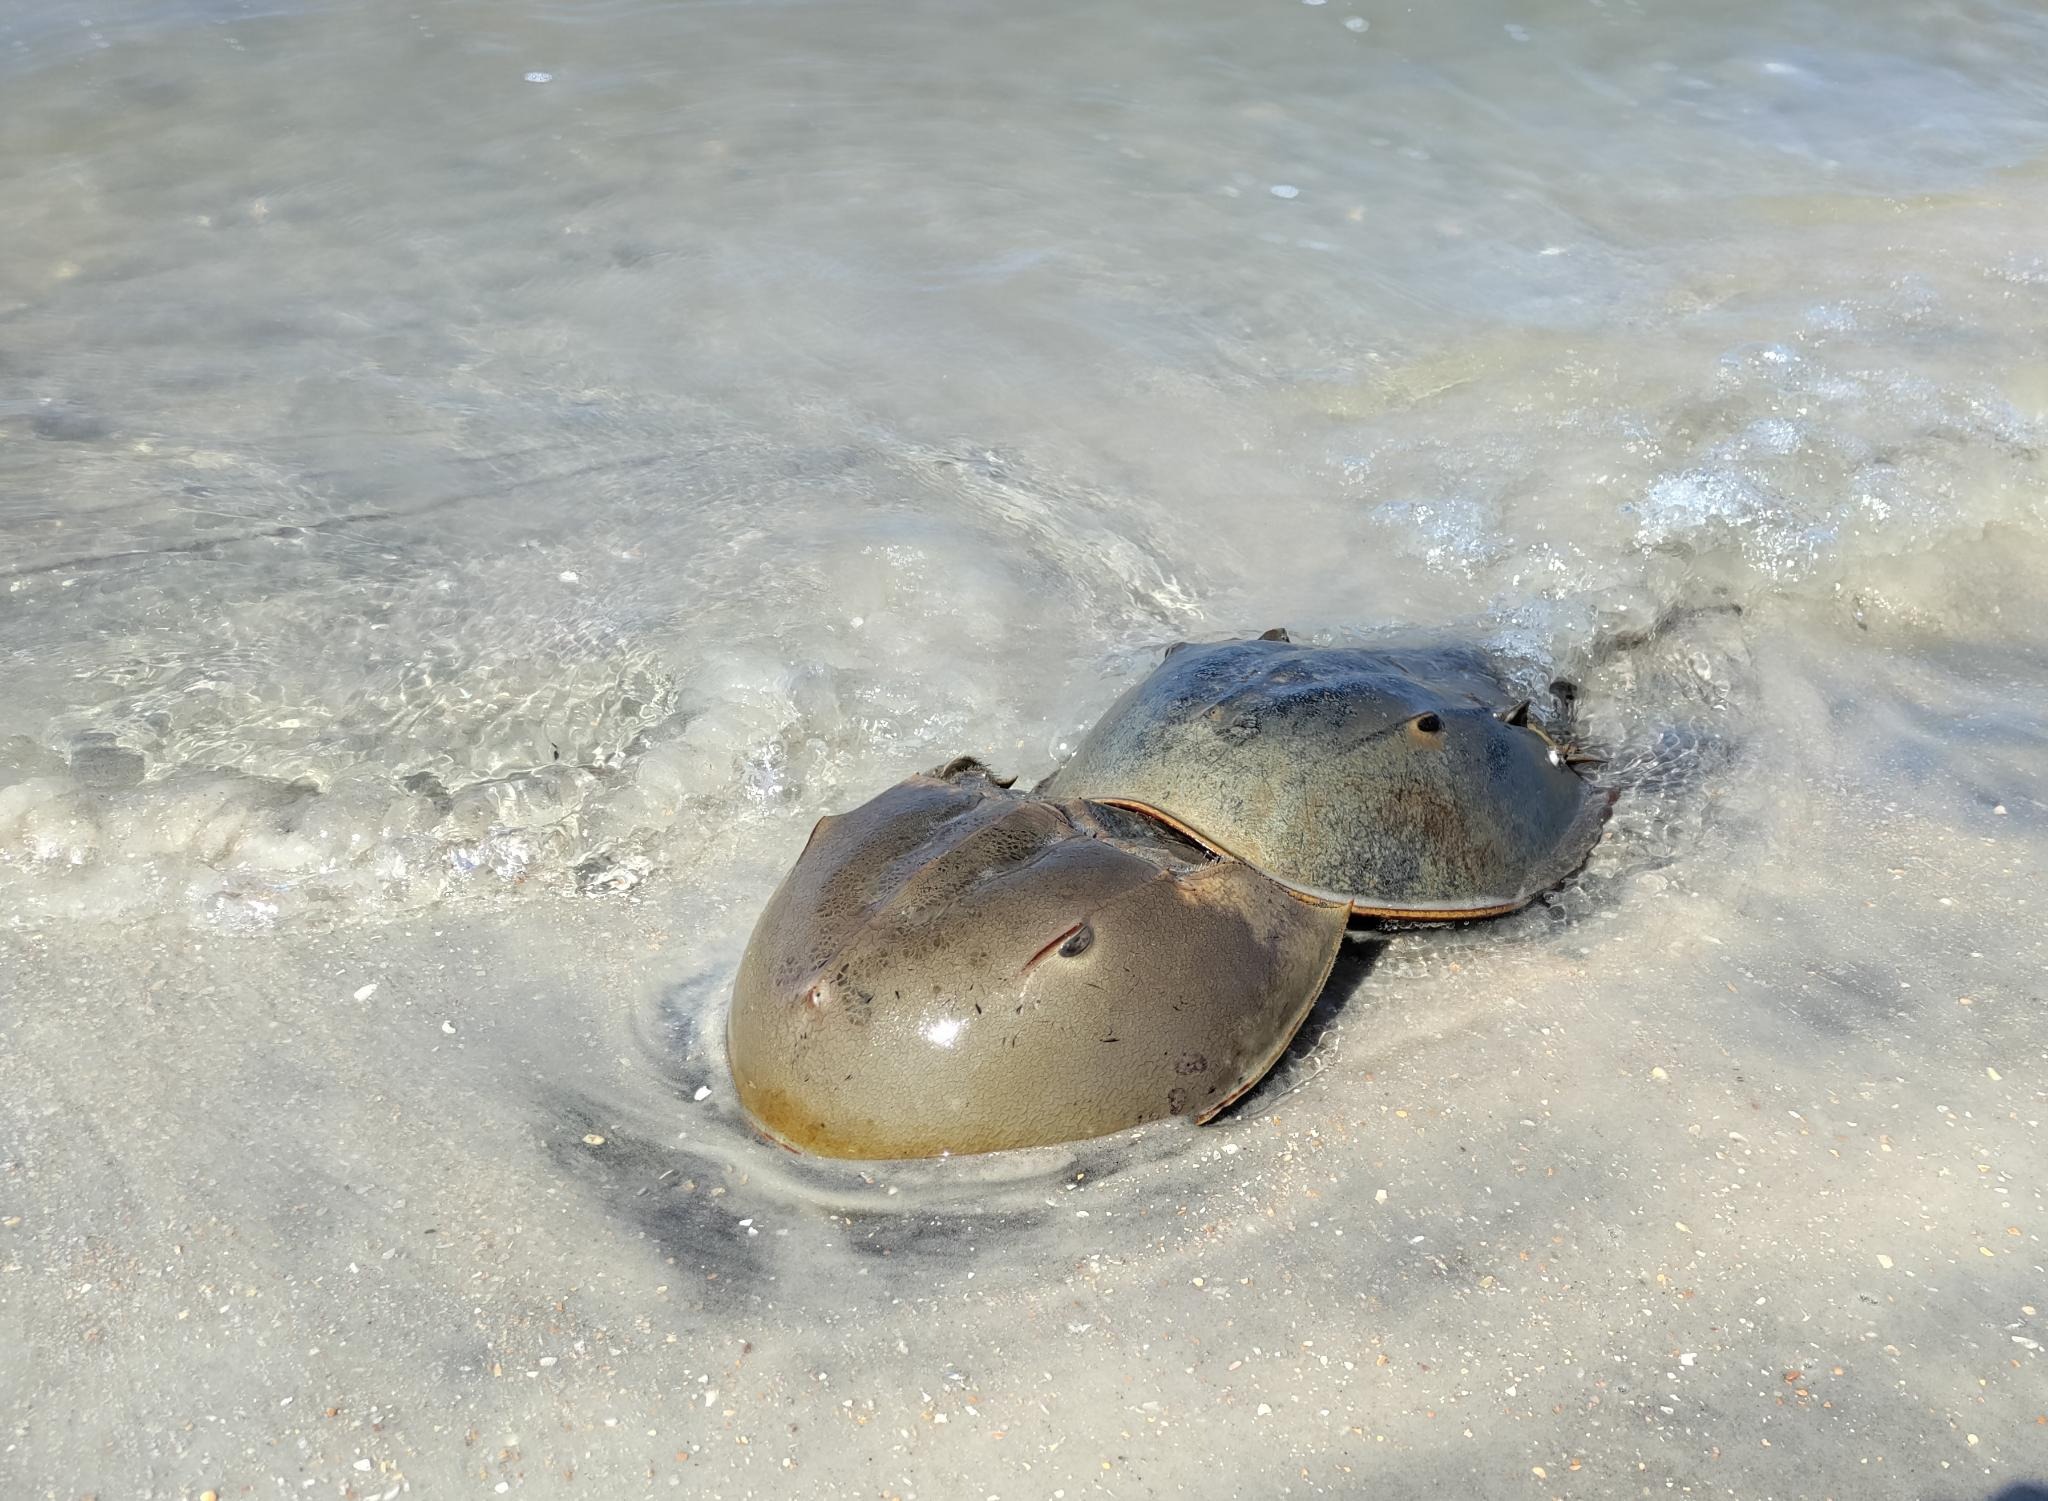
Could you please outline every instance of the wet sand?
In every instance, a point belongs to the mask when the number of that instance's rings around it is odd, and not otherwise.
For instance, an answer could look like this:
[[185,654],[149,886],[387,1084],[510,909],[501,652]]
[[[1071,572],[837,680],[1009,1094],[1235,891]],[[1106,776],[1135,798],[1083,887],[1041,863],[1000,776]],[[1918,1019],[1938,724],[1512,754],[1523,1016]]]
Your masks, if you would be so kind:
[[[0,1492],[41,1497],[487,1495],[2004,1497],[2048,1480],[2043,866],[2048,859],[2048,298],[2040,16],[2015,6],[1833,8],[1359,7],[927,12],[622,4],[585,8],[56,7],[0,22],[0,182],[18,212],[0,268],[0,1362]],[[1622,802],[1588,869],[1525,915],[1459,930],[1359,935],[1289,1059],[1224,1120],[1039,1152],[869,1167],[802,1160],[761,1143],[736,1114],[719,1041],[733,972],[755,916],[817,817],[961,753],[1035,782],[1166,643],[1282,626],[1324,642],[1450,636],[1486,645],[1533,691],[1564,673]]]

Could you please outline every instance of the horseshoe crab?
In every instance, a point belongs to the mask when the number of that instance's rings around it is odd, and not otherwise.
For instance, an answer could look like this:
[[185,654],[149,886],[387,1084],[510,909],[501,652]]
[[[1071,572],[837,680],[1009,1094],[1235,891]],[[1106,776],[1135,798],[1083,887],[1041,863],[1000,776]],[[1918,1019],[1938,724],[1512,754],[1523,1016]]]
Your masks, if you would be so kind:
[[1038,787],[1039,795],[1088,799],[1157,816],[1220,855],[1241,859],[1300,892],[1347,903],[1358,915],[1426,921],[1487,917],[1518,909],[1577,870],[1597,841],[1614,797],[1579,775],[1581,761],[1530,720],[1527,701],[1499,708],[1507,693],[1480,653],[1450,649],[1387,652],[1294,644],[1282,629],[1255,640],[1171,647],[1161,665],[1112,705],[1068,762]]
[[1205,1121],[1259,1081],[1286,1048],[1330,972],[1349,916],[1343,905],[1294,892],[1144,816],[1082,801],[1052,802],[1010,791],[969,758],[903,782],[847,814],[824,818],[759,920],[741,965],[728,1023],[728,1056],[741,1103],[765,1133],[798,1150],[846,1158],[905,1158],[1069,1142],[1176,1115]]

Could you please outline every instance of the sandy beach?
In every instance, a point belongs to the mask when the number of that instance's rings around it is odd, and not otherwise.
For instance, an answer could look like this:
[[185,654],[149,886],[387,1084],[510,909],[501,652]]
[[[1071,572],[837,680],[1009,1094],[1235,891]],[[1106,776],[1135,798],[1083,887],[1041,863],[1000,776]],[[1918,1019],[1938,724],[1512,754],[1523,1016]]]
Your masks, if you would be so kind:
[[[2026,5],[1439,6],[271,5],[64,3],[0,18],[0,895],[0,1484],[17,1497],[786,1496],[895,1498],[1635,1496],[2025,1501],[2047,1483],[2048,483],[2048,23]],[[736,1107],[722,1043],[733,976],[757,914],[819,817],[962,753],[1033,783],[1170,644],[1284,627],[1316,643],[1476,642],[1534,694],[1562,675],[1621,801],[1587,869],[1521,915],[1454,929],[1355,933],[1294,1050],[1225,1118],[1054,1148],[911,1164],[811,1161],[761,1141]]]

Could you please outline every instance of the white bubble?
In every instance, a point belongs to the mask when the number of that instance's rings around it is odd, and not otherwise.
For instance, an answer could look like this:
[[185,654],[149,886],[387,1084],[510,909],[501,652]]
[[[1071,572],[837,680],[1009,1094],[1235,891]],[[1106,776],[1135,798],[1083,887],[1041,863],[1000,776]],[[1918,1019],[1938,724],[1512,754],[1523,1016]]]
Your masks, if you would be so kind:
[[1368,29],[1369,23],[1366,18],[1353,16],[1346,19],[1343,25],[1349,30],[1355,33],[1363,33]]
[[1274,184],[1269,190],[1272,196],[1285,200],[1295,199],[1299,194],[1299,188],[1289,184]]
[[524,81],[535,84],[545,84],[553,81],[554,75],[548,72],[540,71],[531,71],[524,74]]

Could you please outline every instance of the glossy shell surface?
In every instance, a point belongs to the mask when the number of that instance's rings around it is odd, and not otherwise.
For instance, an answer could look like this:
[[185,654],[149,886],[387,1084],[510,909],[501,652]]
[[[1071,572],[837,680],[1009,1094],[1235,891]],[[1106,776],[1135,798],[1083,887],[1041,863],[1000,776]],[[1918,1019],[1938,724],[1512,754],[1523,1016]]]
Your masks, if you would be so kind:
[[1480,654],[1451,648],[1393,653],[1264,639],[1173,648],[1158,668],[1114,703],[1067,764],[1040,786],[1043,796],[1095,799],[1153,811],[1207,845],[1298,889],[1348,901],[1362,915],[1431,920],[1493,915],[1522,906],[1575,871],[1597,842],[1613,796],[1589,783],[1508,697]]
[[798,1150],[846,1158],[905,1158],[1051,1144],[1099,1136],[1170,1116],[1206,1119],[1253,1085],[1280,1056],[1315,1000],[1343,939],[1345,907],[1304,897],[1135,813],[1044,800],[1002,789],[970,762],[901,783],[850,813],[824,819],[759,920],[739,971],[728,1027],[729,1060],[742,1104],[765,1133]]

